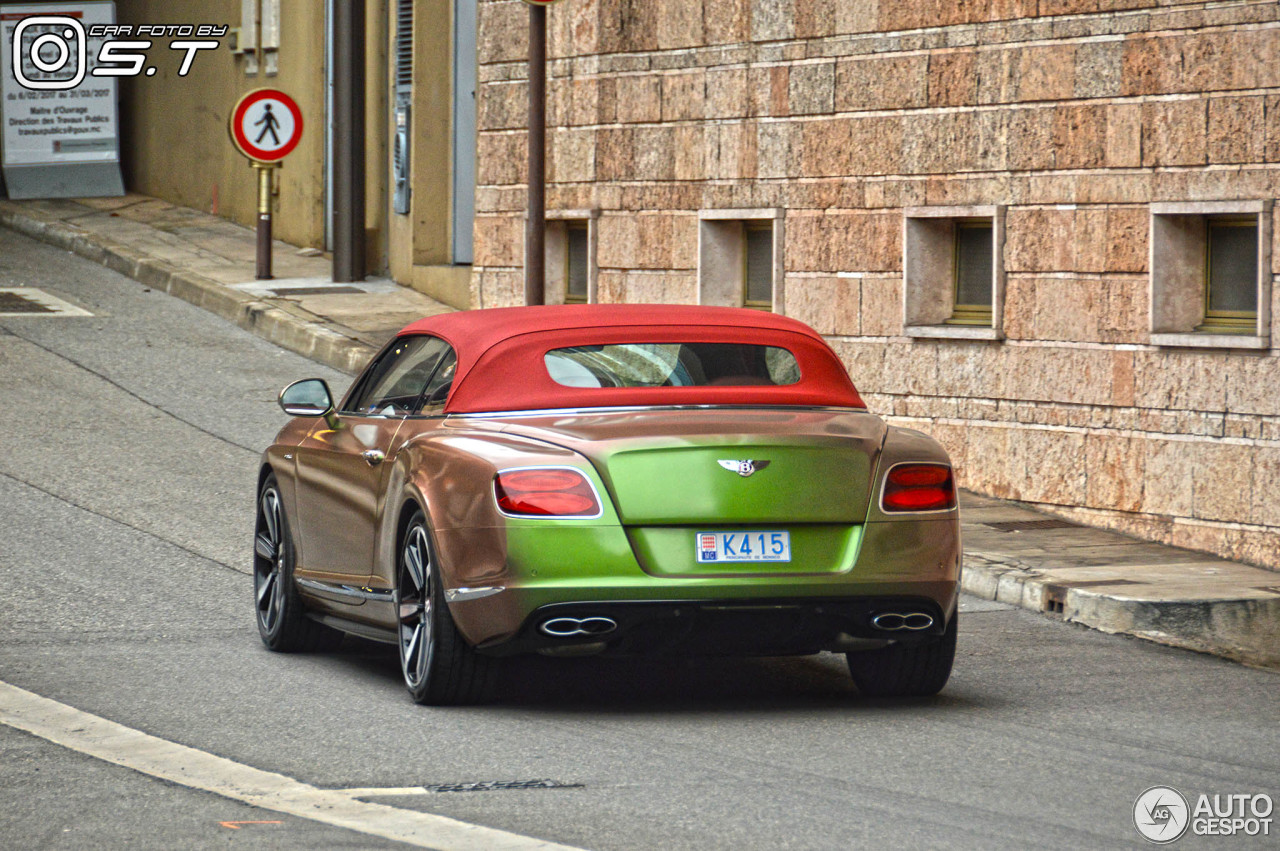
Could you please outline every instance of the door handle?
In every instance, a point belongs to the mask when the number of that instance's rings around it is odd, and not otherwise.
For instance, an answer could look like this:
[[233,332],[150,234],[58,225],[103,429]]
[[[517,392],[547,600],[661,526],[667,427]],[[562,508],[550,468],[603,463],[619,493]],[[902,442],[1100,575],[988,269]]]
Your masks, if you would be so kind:
[[375,449],[370,449],[363,452],[362,456],[367,463],[371,466],[376,466],[382,462],[385,458],[385,454],[381,450]]

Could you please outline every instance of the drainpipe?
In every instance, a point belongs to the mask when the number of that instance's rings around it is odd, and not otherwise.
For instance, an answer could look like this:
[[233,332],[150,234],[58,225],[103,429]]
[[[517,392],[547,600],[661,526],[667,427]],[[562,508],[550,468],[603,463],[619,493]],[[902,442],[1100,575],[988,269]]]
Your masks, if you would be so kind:
[[530,15],[528,73],[529,84],[528,131],[528,215],[526,223],[525,268],[525,305],[543,304],[545,300],[545,84],[546,62],[546,6],[532,3],[528,5]]
[[364,280],[366,267],[365,211],[365,82],[366,78],[365,49],[366,15],[365,0],[334,0],[334,18],[330,21],[334,42],[334,70],[335,74],[333,127],[334,171],[333,282],[352,282]]

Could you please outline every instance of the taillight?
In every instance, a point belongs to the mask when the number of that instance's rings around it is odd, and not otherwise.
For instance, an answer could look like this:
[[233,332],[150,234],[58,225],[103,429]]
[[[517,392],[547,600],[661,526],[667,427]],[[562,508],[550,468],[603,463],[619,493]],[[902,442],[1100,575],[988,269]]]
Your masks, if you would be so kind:
[[544,516],[593,516],[601,512],[594,488],[580,471],[566,468],[530,468],[501,471],[495,477],[494,485],[497,502],[503,512],[513,515]]
[[944,510],[956,507],[956,494],[951,467],[939,464],[899,464],[890,470],[886,479],[882,503],[884,510],[888,512],[912,512]]

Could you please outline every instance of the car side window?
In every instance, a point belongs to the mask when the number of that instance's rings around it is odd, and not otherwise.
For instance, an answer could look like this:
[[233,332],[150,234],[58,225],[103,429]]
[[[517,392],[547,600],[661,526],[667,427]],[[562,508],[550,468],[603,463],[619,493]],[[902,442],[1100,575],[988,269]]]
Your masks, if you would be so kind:
[[398,340],[373,363],[360,381],[356,391],[344,407],[342,412],[369,416],[404,416],[412,413],[423,390],[445,354],[453,352],[446,342],[436,337],[416,336]]
[[449,393],[456,370],[457,362],[456,354],[451,347],[439,360],[439,365],[426,387],[420,413],[428,415],[434,415],[442,412]]

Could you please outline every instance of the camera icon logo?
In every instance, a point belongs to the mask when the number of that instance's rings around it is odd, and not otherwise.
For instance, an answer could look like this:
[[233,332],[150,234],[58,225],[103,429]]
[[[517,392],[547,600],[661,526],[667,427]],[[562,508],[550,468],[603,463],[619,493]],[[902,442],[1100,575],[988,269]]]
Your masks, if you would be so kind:
[[[30,90],[67,90],[76,88],[84,79],[87,69],[86,32],[80,21],[66,16],[45,15],[25,17],[14,29],[12,61],[15,78],[19,85]],[[42,74],[36,79],[28,77],[28,63]],[[59,75],[51,78],[44,75]]]

